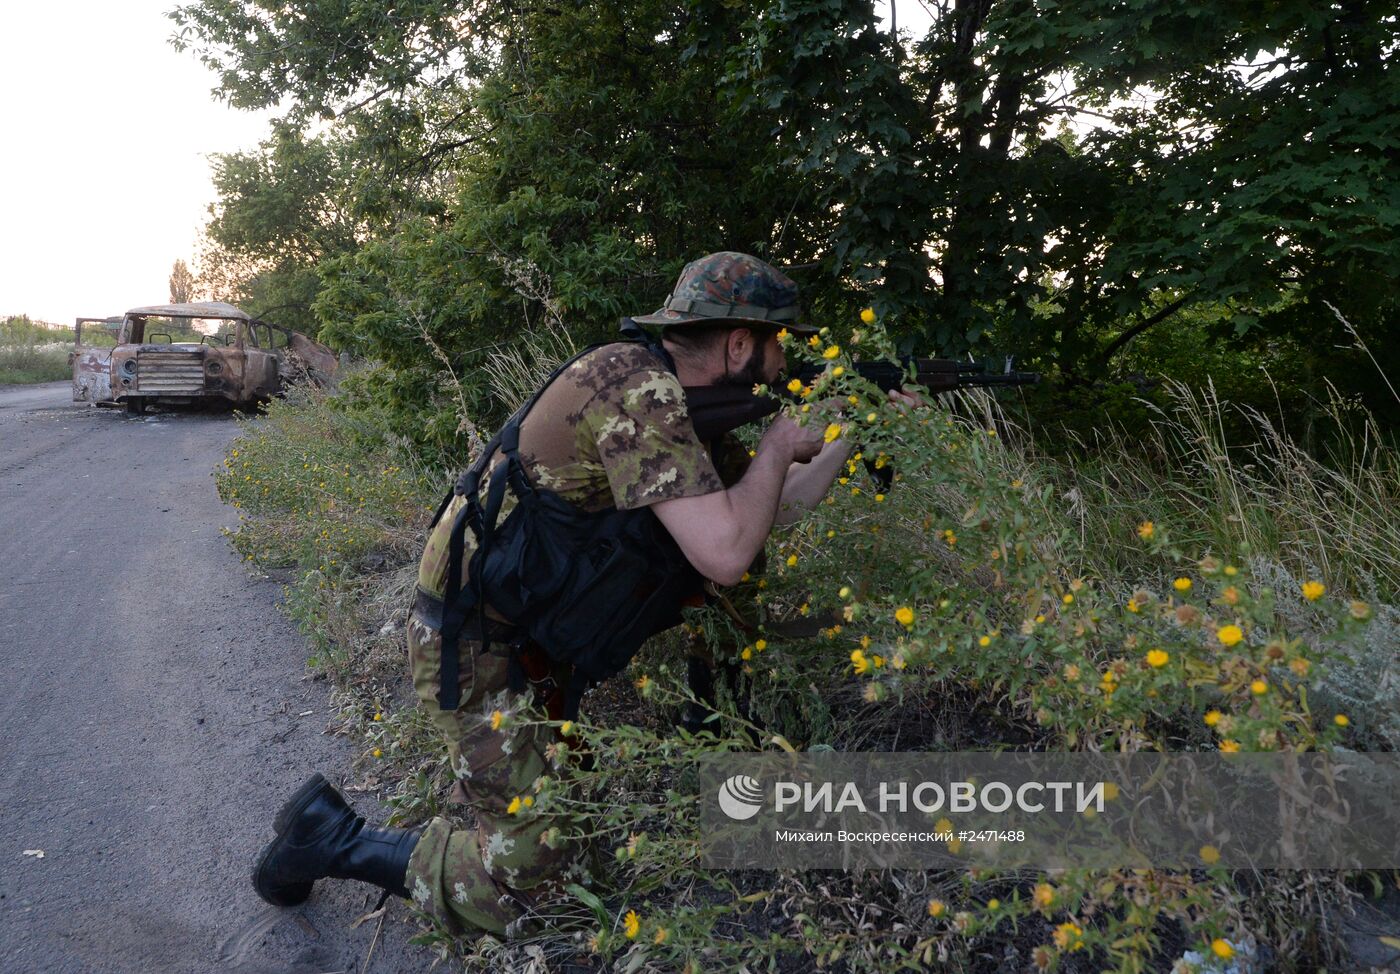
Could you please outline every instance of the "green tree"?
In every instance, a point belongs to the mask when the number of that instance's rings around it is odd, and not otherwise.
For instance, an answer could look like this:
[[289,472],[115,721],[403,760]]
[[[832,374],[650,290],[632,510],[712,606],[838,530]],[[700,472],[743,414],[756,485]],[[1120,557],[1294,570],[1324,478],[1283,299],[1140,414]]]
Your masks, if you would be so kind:
[[193,301],[196,287],[195,279],[182,258],[175,260],[169,280],[170,301],[175,304],[187,303]]
[[[426,336],[469,370],[489,348],[542,321],[545,306],[511,283],[521,266],[541,272],[572,325],[600,334],[614,316],[653,305],[685,257],[720,247],[742,248],[794,266],[817,314],[834,318],[869,300],[893,317],[906,347],[1014,351],[1066,376],[1104,369],[1140,335],[1194,304],[1217,308],[1208,339],[1243,347],[1282,340],[1350,345],[1354,341],[1319,301],[1335,302],[1375,350],[1394,316],[1400,221],[1400,98],[1387,57],[1397,45],[1394,9],[1369,0],[1322,7],[1296,0],[1250,8],[1123,0],[1054,5],[1026,0],[950,0],[929,6],[933,23],[921,36],[890,35],[869,0],[786,0],[747,5],[722,2],[467,6],[424,0],[405,7],[299,0],[270,11],[245,0],[207,0],[174,11],[182,39],[220,72],[222,94],[238,105],[292,104],[288,122],[258,158],[241,159],[259,188],[224,178],[217,236],[226,252],[302,274],[299,294],[315,293],[314,267],[326,282],[316,304],[328,338],[389,362],[401,404],[430,402],[438,364]],[[236,234],[234,214],[252,214],[280,154],[318,146],[338,162],[285,170],[297,221],[279,209]],[[334,207],[304,183],[308,172],[332,173]],[[1359,376],[1359,352],[1324,353],[1328,366]],[[329,135],[304,141],[298,119],[328,118]],[[300,231],[285,239],[266,230],[290,225]]]
[[349,151],[348,140],[335,134],[309,139],[291,122],[280,122],[255,153],[215,154],[212,165],[217,202],[211,206],[202,261],[204,289],[245,306],[252,313],[276,312],[273,320],[315,331],[311,308],[319,289],[318,266],[336,256],[352,252],[368,236],[369,226],[355,210],[353,185],[357,177],[355,153]]

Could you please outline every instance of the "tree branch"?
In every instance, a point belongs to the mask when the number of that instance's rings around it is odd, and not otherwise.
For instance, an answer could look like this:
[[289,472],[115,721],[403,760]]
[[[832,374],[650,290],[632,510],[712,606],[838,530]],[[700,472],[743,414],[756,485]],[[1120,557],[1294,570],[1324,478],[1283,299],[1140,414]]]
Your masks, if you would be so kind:
[[1097,364],[1101,367],[1106,366],[1116,352],[1138,335],[1153,326],[1170,317],[1185,304],[1193,295],[1188,293],[1167,305],[1148,317],[1138,322],[1126,330],[1111,342],[1097,357]]

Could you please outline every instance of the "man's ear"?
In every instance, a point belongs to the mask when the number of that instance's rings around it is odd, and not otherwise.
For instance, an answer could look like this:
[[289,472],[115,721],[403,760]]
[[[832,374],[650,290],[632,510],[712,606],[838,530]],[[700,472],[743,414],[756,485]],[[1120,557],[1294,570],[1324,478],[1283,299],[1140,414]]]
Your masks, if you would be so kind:
[[730,330],[726,337],[727,350],[731,358],[741,363],[746,361],[751,353],[755,343],[755,335],[751,329],[744,327],[738,327]]

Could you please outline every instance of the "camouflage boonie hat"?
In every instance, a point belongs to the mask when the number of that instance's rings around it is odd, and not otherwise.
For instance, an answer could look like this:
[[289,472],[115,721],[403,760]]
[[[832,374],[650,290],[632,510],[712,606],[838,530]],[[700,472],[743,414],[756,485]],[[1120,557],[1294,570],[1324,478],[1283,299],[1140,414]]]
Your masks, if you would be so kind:
[[637,323],[671,326],[693,322],[714,323],[722,322],[757,323],[803,335],[815,334],[818,328],[798,323],[797,284],[773,266],[752,256],[735,252],[718,252],[695,260],[685,266],[664,306],[652,314],[634,317]]

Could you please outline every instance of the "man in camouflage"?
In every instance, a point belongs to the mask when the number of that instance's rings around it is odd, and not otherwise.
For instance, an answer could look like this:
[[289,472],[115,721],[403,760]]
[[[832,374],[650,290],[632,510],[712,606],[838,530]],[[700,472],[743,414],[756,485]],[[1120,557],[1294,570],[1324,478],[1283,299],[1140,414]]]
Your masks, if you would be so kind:
[[[586,511],[650,507],[697,571],[714,585],[735,585],[759,556],[773,524],[796,519],[822,497],[851,449],[841,439],[825,445],[821,431],[780,416],[769,427],[752,459],[730,434],[702,445],[691,424],[682,387],[773,382],[786,366],[778,331],[807,334],[815,330],[797,323],[797,287],[788,277],[755,257],[724,251],[687,264],[665,306],[637,322],[659,325],[677,371],[640,343],[617,343],[599,348],[578,359],[549,386],[521,424],[520,455],[532,481]],[[413,901],[455,930],[506,935],[511,924],[570,877],[585,878],[579,850],[545,835],[548,821],[530,811],[537,781],[552,774],[568,669],[527,643],[520,657],[530,686],[522,693],[509,689],[507,642],[493,638],[489,650],[466,638],[458,642],[460,704],[446,712],[437,703],[441,661],[440,608],[446,589],[448,534],[463,497],[456,496],[429,537],[418,575],[419,595],[408,625],[409,653],[417,696],[446,739],[452,769],[477,822],[469,829],[438,816],[420,830],[380,829],[367,825],[319,774],[303,785],[276,817],[277,836],[263,851],[254,870],[255,889],[270,903],[289,906],[304,900],[319,877],[365,880]],[[463,563],[470,559],[473,536],[467,531]],[[499,519],[508,515],[514,498],[508,493]],[[487,608],[493,625],[509,623]]]

